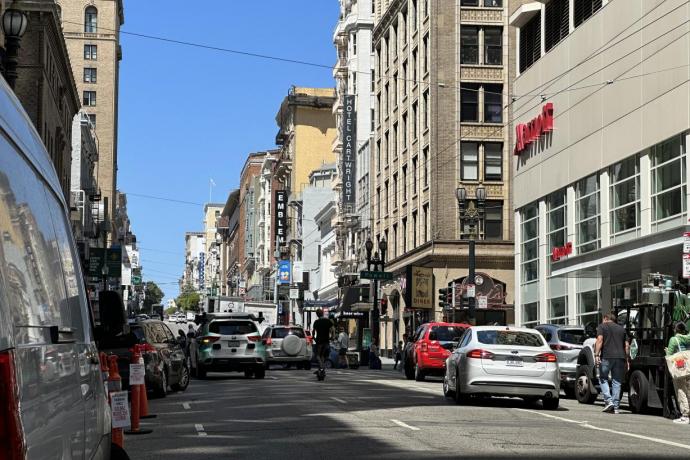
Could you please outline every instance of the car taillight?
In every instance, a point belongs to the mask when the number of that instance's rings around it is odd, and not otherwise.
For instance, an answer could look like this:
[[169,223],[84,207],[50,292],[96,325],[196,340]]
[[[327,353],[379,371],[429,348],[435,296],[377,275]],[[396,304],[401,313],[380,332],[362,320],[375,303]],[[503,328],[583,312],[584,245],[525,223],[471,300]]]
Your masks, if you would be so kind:
[[257,342],[261,341],[261,336],[247,336],[247,339],[251,342]]
[[542,353],[538,355],[537,354],[534,358],[536,362],[557,362],[557,356],[553,353],[547,352],[549,353]]
[[549,346],[552,350],[561,351],[565,351],[574,350],[574,348],[570,346],[557,344],[553,344]]
[[204,336],[206,337],[202,337],[199,339],[201,346],[204,346],[209,345],[219,340],[221,336]]
[[421,347],[421,351],[424,352],[428,352],[428,343],[424,342],[422,342]]
[[469,358],[480,359],[494,359],[494,354],[491,352],[486,350],[480,349],[474,349],[470,351],[465,355]]
[[13,351],[9,351],[0,353],[0,451],[4,453],[2,457],[11,460],[15,460],[24,459],[26,449],[19,412],[19,399],[18,388],[15,374],[14,355]]
[[272,339],[270,336],[262,341],[266,346],[271,346],[272,344]]

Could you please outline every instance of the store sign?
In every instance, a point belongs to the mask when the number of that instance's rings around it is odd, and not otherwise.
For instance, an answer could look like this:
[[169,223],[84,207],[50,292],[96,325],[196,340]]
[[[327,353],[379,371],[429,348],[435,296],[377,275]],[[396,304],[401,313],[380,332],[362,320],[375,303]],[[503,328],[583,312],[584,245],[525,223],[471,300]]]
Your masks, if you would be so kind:
[[290,284],[291,280],[291,266],[289,260],[282,260],[278,262],[278,284],[283,285]]
[[408,284],[411,288],[406,294],[406,302],[409,307],[415,309],[429,309],[433,308],[434,301],[433,292],[433,269],[421,267],[408,267]]
[[683,269],[683,278],[688,279],[690,279],[690,254],[683,254],[683,265],[682,263]]
[[355,191],[356,175],[357,135],[355,101],[355,95],[344,95],[343,113],[342,122],[342,162],[341,166],[342,178],[342,205],[346,212],[354,212],[356,196]]
[[474,296],[479,304],[481,296],[486,298],[487,308],[493,308],[505,306],[505,284],[499,280],[491,277],[485,273],[477,272],[475,275],[474,284],[470,283],[467,277],[460,282],[455,282],[453,290],[454,300],[456,307],[460,307],[470,295],[473,288]]
[[515,133],[516,137],[516,142],[514,150],[514,155],[519,155],[531,144],[539,139],[543,135],[553,130],[553,103],[549,102],[542,107],[542,113],[527,123],[525,124],[517,124]]
[[487,309],[488,307],[488,300],[487,296],[478,296],[477,299],[477,307],[480,309]]
[[199,254],[198,271],[199,285],[199,289],[201,290],[205,289],[205,252],[204,254],[203,252]]
[[573,252],[572,242],[567,242],[565,246],[552,248],[552,252],[551,257],[552,261],[557,261],[564,257],[566,257]]
[[690,254],[690,232],[684,232],[683,237],[683,254]]
[[278,240],[279,245],[284,245],[286,241],[287,229],[287,191],[283,190],[276,190],[274,196],[274,225],[273,240]]

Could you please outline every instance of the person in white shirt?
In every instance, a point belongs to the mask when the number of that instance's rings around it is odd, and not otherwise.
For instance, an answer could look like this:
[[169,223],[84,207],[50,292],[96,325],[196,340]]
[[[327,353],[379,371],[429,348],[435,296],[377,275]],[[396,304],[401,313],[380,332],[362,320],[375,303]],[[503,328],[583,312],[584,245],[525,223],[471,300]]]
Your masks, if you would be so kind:
[[349,346],[349,335],[343,327],[340,327],[339,335],[337,340],[339,349],[339,366],[342,368],[347,368],[348,365],[347,360],[347,353]]

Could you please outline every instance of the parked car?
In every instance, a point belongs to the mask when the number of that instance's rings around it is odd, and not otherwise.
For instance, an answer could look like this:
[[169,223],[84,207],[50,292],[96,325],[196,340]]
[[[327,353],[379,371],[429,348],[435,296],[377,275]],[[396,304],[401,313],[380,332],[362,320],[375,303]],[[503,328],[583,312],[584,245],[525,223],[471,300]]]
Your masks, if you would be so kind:
[[576,376],[578,357],[582,348],[586,337],[584,326],[572,326],[549,324],[535,326],[535,329],[543,335],[547,343],[557,356],[561,379],[561,387],[568,398],[574,398],[576,391]]
[[521,397],[529,401],[541,400],[545,409],[555,410],[559,407],[560,378],[557,357],[548,345],[541,334],[533,329],[501,326],[473,326],[466,331],[457,347],[447,359],[443,385],[443,389],[445,397],[454,397],[458,404],[467,403],[470,397],[478,395]]
[[155,320],[159,320],[159,321],[161,320],[161,316],[157,314],[152,314],[150,317],[150,319]]
[[296,364],[298,369],[311,369],[312,347],[312,340],[310,334],[308,337],[302,326],[291,326],[275,325],[266,327],[262,336],[263,342],[266,348],[266,361],[268,365],[276,363],[281,363]]
[[463,323],[430,322],[424,324],[419,327],[404,350],[403,359],[403,366],[407,379],[424,380],[427,375],[434,375],[443,376],[446,358],[451,354],[450,350],[470,325]]
[[184,322],[193,322],[195,319],[196,314],[195,312],[188,311],[185,315]]
[[266,368],[266,351],[257,323],[252,315],[241,313],[207,313],[196,318],[200,324],[195,337],[192,341],[190,347],[190,356],[192,371],[198,378],[205,378],[208,372],[243,372],[248,379],[254,376],[258,379],[264,379]]
[[122,450],[111,446],[111,415],[100,370],[98,352],[93,339],[91,317],[78,255],[68,217],[70,212],[53,165],[33,124],[4,80],[0,78],[0,416],[2,458],[19,459],[85,458],[92,459],[127,458]]

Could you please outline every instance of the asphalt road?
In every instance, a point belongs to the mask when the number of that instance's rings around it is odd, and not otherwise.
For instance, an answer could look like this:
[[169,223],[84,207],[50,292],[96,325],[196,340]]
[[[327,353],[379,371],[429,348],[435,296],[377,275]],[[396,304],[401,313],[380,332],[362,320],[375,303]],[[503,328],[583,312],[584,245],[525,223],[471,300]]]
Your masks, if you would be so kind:
[[443,397],[440,381],[417,382],[404,380],[400,373],[390,370],[330,370],[325,382],[318,382],[311,371],[270,369],[265,380],[246,379],[240,374],[209,374],[208,380],[193,380],[185,393],[171,393],[166,398],[150,401],[151,410],[159,417],[143,422],[143,426],[155,430],[152,434],[126,437],[125,446],[132,459],[153,460],[181,460],[219,458],[333,459],[338,458],[516,458],[687,458],[690,454],[690,426],[679,426],[659,416],[634,415],[625,410],[619,415],[601,413],[602,405],[584,406],[572,400],[563,400],[559,411],[546,411],[538,404],[529,405],[517,399],[491,399],[468,406],[458,406]]

